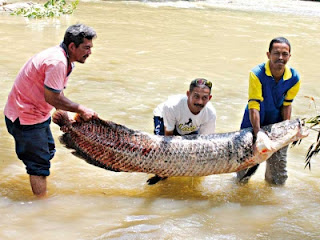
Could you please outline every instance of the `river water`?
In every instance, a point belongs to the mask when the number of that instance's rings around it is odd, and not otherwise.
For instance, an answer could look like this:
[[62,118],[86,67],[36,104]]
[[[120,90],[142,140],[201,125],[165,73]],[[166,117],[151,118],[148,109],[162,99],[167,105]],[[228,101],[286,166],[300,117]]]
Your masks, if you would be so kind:
[[[204,77],[214,82],[212,102],[217,111],[217,132],[238,131],[247,98],[248,78],[249,70],[267,59],[266,52],[271,39],[278,36],[286,36],[292,43],[292,56],[289,64],[299,71],[302,81],[301,89],[293,105],[293,117],[311,117],[319,113],[315,106],[319,105],[320,13],[320,3],[288,0],[284,1],[230,1],[216,0],[200,2],[140,2],[106,1],[80,2],[74,14],[57,19],[31,20],[6,14],[0,14],[0,40],[2,44],[0,59],[0,108],[2,112],[14,79],[19,69],[30,56],[61,41],[65,30],[71,24],[82,22],[97,29],[98,37],[94,42],[93,53],[84,65],[77,64],[64,95],[97,111],[101,117],[124,125],[130,128],[152,133],[153,129],[152,110],[169,95],[185,93],[191,80],[198,77]],[[320,164],[317,157],[312,162],[312,170],[304,169],[304,156],[317,133],[313,133],[298,146],[289,149],[288,164],[289,179],[284,187],[273,187],[264,182],[264,163],[248,184],[243,186],[236,184],[234,173],[195,178],[179,177],[171,178],[153,186],[146,185],[146,180],[153,175],[138,173],[115,173],[90,165],[75,156],[59,143],[60,129],[52,123],[52,130],[57,144],[57,153],[52,162],[51,174],[48,180],[48,199],[36,200],[32,195],[24,166],[15,156],[13,139],[6,131],[3,114],[0,114],[0,239],[149,239],[262,239],[320,239]],[[313,97],[315,102],[310,101],[306,96]]]

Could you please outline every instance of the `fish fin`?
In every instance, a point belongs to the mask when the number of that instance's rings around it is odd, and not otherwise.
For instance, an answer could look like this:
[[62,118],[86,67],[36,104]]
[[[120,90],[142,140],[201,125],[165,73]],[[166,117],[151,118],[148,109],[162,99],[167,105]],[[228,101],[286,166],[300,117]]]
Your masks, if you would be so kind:
[[157,175],[156,175],[152,177],[147,180],[148,185],[153,185],[159,182],[159,181],[167,179],[167,177],[161,177]]
[[254,165],[254,166],[244,170],[245,171],[243,176],[241,176],[238,180],[239,183],[247,183],[252,175],[256,172],[259,166],[259,164],[258,164]]

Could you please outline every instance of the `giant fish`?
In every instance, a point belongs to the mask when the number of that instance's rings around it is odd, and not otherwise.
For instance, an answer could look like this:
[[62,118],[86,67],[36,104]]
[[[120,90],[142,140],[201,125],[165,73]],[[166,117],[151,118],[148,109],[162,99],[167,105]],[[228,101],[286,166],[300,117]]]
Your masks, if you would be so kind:
[[97,117],[85,122],[80,119],[70,120],[67,112],[59,110],[54,113],[52,119],[64,133],[60,139],[67,147],[72,148],[89,163],[112,171],[153,173],[161,177],[182,176],[205,176],[209,175],[236,172],[253,166],[266,160],[276,151],[307,136],[308,132],[301,120],[289,120],[263,127],[257,136],[255,143],[253,143],[253,134],[251,128],[243,129],[239,131],[206,135],[182,136],[159,136],[140,131],[136,131],[110,121],[106,121]]

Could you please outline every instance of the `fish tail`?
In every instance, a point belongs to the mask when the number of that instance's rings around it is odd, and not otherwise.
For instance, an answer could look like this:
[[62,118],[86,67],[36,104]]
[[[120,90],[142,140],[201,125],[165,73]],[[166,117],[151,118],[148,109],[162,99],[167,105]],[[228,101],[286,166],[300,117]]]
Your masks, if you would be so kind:
[[72,124],[71,123],[71,121],[69,117],[67,112],[62,110],[58,110],[53,113],[52,118],[53,122],[60,126],[60,127],[64,126]]

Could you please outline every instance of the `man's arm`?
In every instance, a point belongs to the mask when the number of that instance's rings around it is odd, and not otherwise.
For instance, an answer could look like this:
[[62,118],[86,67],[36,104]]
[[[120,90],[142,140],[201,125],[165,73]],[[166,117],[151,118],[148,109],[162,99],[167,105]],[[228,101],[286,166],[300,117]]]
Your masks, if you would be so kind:
[[298,80],[298,81],[293,87],[289,89],[285,97],[281,111],[281,115],[283,120],[290,120],[291,116],[292,109],[292,105],[291,105],[293,100],[296,96],[299,91],[300,87],[300,80]]
[[173,132],[175,131],[168,131],[167,132],[166,127],[164,127],[165,130],[165,134],[163,135],[168,136],[173,136]]
[[94,111],[83,106],[77,103],[73,102],[64,96],[63,92],[54,92],[45,88],[45,90],[44,94],[46,102],[53,106],[57,109],[59,109],[67,111],[79,113],[82,118],[86,121],[97,115]]
[[256,138],[258,131],[259,133],[260,127],[260,114],[259,110],[252,108],[253,109],[249,109],[249,114],[250,120],[253,130],[254,135]]
[[289,106],[282,106],[281,113],[283,121],[284,120],[290,120],[291,116],[292,109],[292,105],[287,105]]
[[249,91],[248,95],[249,101],[248,105],[249,111],[249,116],[253,131],[255,138],[260,129],[260,102],[263,101],[262,90],[262,85],[258,77],[252,72],[250,72],[249,77]]

